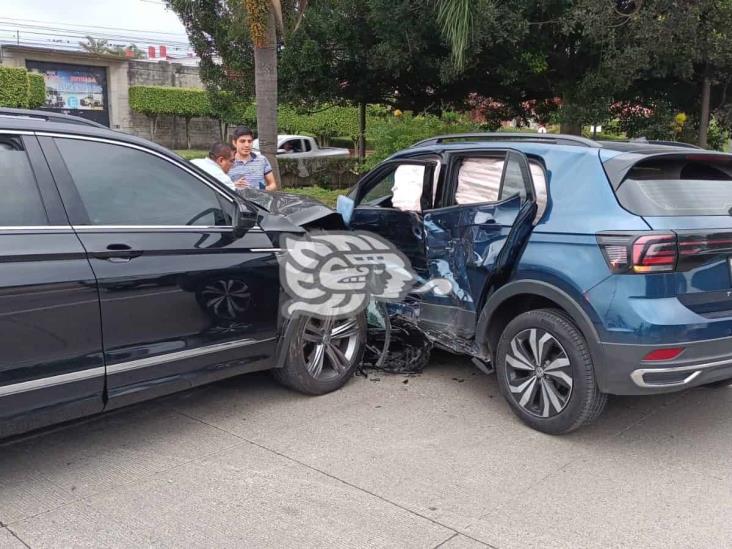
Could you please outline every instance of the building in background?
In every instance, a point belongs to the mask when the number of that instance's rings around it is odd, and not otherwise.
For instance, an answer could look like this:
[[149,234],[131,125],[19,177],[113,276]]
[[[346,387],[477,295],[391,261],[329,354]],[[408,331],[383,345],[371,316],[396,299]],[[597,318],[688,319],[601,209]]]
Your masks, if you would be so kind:
[[[171,57],[165,46],[151,47],[147,59],[129,59],[122,56],[16,45],[0,45],[0,64],[6,66],[23,67],[43,75],[46,83],[46,102],[43,109],[70,114],[93,120],[109,127],[150,139],[148,120],[143,114],[130,112],[128,87],[136,85],[171,86],[203,89],[198,67],[198,58],[189,56]],[[183,120],[164,119],[159,122],[155,140],[163,145],[174,148],[184,146],[185,140]],[[191,124],[192,146],[206,149],[219,133],[218,122],[206,119],[194,119]]]

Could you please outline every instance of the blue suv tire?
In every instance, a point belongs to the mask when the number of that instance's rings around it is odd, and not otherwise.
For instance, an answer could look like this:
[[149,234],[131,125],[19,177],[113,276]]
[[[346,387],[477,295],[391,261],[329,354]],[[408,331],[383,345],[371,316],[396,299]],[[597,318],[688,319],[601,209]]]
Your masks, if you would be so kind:
[[557,309],[541,309],[527,312],[516,317],[504,329],[498,344],[496,366],[499,388],[514,412],[525,423],[536,430],[555,435],[567,433],[591,422],[601,414],[608,396],[598,390],[591,354],[585,338],[567,315]]

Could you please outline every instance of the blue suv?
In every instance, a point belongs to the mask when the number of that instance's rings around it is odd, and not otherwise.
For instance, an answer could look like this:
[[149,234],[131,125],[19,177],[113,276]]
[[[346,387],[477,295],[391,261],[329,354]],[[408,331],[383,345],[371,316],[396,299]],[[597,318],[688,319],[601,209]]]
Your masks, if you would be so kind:
[[480,134],[436,137],[393,155],[361,180],[349,195],[354,205],[349,223],[351,229],[372,231],[392,241],[411,261],[415,272],[426,280],[439,277],[451,280],[454,292],[447,296],[424,294],[389,307],[392,315],[413,323],[438,347],[472,356],[481,369],[495,368],[501,392],[520,419],[537,430],[553,434],[566,433],[594,420],[603,410],[608,394],[635,395],[669,392],[700,385],[726,384],[732,375],[732,156],[678,145],[597,142],[567,135]]

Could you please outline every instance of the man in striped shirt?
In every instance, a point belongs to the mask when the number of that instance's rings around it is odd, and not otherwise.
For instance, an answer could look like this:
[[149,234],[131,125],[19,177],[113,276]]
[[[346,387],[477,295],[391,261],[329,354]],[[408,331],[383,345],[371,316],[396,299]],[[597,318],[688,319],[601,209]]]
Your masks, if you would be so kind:
[[276,181],[274,177],[270,163],[264,155],[253,153],[252,146],[254,137],[252,130],[244,126],[239,126],[234,130],[232,142],[236,150],[235,160],[228,174],[233,181],[243,179],[247,186],[255,189],[273,191],[277,189]]

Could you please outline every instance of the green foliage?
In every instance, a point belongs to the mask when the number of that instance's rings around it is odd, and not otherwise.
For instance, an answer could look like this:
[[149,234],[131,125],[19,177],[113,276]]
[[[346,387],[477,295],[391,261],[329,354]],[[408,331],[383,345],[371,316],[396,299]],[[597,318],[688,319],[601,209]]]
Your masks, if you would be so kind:
[[188,150],[182,149],[184,150],[175,150],[174,152],[186,160],[190,160],[207,157],[208,151],[202,150],[198,150],[192,149]]
[[4,67],[0,66],[0,106],[4,107],[29,108],[29,83],[28,74],[25,68]]
[[290,106],[284,105],[279,107],[278,118],[278,125],[282,133],[305,134],[317,137],[321,145],[327,146],[332,138],[339,136],[348,136],[354,144],[358,137],[358,111],[357,107],[323,105],[315,108],[310,111],[299,111]]
[[473,6],[471,6],[471,0],[443,0],[436,3],[436,18],[443,35],[451,46],[453,62],[457,69],[462,69],[465,64],[465,54],[468,48],[470,41],[473,22]]
[[293,159],[279,158],[283,186],[297,187],[314,185],[330,189],[346,189],[354,184],[365,168],[354,158],[340,158],[332,159],[324,158],[302,159]]
[[338,195],[344,194],[343,190],[335,189],[328,189],[317,186],[309,186],[305,187],[288,187],[282,188],[283,192],[307,196],[315,199],[331,207],[335,207]]
[[29,95],[28,99],[29,107],[33,109],[41,107],[45,103],[46,97],[46,89],[44,77],[40,74],[34,73],[29,73],[28,77]]
[[709,127],[708,136],[708,147],[714,150],[724,151],[729,143],[730,137],[730,133],[719,124],[716,118],[712,117]]
[[197,54],[201,59],[200,70],[202,79],[212,92],[231,92],[244,101],[251,99],[254,94],[254,51],[243,2],[239,0],[166,0],[166,4],[176,13],[185,27],[190,42]]
[[152,117],[163,115],[177,116],[188,119],[196,117],[208,116],[211,112],[211,106],[206,91],[195,89],[155,86],[131,86],[129,90],[129,103],[132,110]]
[[445,120],[433,115],[414,115],[410,113],[405,113],[398,117],[394,116],[377,121],[372,124],[368,133],[369,140],[375,147],[372,155],[367,158],[366,166],[370,168],[397,151],[408,147],[420,140],[443,134],[471,132],[479,131],[479,126],[463,118],[454,119],[452,116]]

